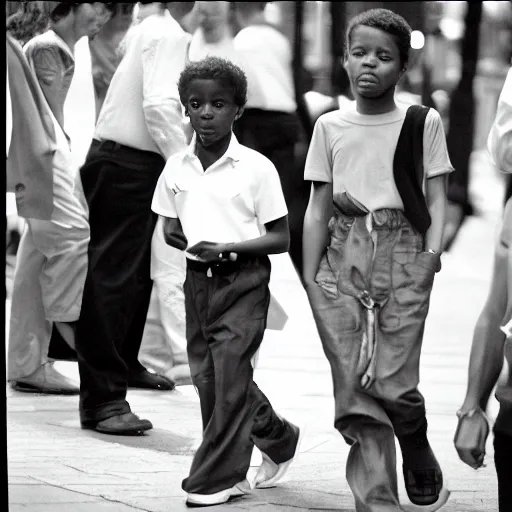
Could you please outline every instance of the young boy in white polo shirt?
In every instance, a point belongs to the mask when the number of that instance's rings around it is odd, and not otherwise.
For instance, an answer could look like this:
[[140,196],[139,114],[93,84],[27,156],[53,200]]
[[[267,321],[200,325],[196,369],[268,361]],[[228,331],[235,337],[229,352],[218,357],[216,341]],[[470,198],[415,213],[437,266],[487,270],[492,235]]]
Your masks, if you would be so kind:
[[210,57],[191,64],[181,74],[178,86],[180,97],[195,133],[189,148],[170,158],[158,182],[152,204],[153,211],[164,217],[164,239],[171,245],[186,251],[187,267],[185,289],[187,349],[192,379],[199,393],[203,427],[203,440],[195,455],[189,475],[183,482],[183,488],[188,494],[187,505],[194,507],[223,503],[248,491],[246,477],[254,444],[261,450],[263,462],[251,487],[272,487],[286,472],[298,451],[299,428],[276,415],[267,399],[254,383],[251,359],[263,340],[269,302],[270,261],[267,255],[286,252],[289,244],[287,210],[276,168],[266,157],[240,144],[232,133],[233,122],[241,116],[246,102],[247,84],[245,75],[239,67],[224,59]]

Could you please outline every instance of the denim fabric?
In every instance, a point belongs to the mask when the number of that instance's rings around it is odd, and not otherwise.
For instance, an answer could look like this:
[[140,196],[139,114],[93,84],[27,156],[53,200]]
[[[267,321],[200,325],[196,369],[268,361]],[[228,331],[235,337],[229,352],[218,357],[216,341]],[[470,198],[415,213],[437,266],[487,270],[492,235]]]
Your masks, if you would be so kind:
[[141,366],[137,358],[143,334],[152,286],[150,275],[150,260],[151,240],[157,217],[151,210],[151,202],[156,183],[165,163],[160,155],[121,146],[111,142],[100,143],[94,140],[81,173],[82,184],[89,208],[90,232],[88,271],[85,286],[80,317],[77,327],[76,347],[81,384],[80,395],[80,414],[82,422],[93,423],[130,411],[126,396],[128,381],[128,370],[140,370]]
[[[325,353],[331,366],[335,401],[335,426],[351,446],[347,467],[347,479],[355,497],[357,511],[373,512],[400,510],[398,502],[394,435],[401,436],[427,431],[424,400],[417,388],[419,377],[419,360],[425,321],[435,273],[439,266],[438,256],[423,252],[424,237],[414,229],[401,211],[385,209],[368,214],[353,203],[347,203],[346,195],[334,196],[334,215],[329,223],[330,243],[322,257],[315,280],[324,292],[312,308]],[[369,312],[359,300],[365,290],[377,306],[373,310],[375,326],[375,381],[365,390],[361,384],[362,373],[368,362],[361,350]]]
[[183,489],[190,493],[211,494],[230,488],[245,478],[249,467],[254,444],[277,464],[293,457],[297,442],[296,435],[288,422],[278,417],[268,400],[253,381],[253,369],[251,360],[262,342],[270,298],[268,286],[270,277],[270,262],[266,256],[235,264],[227,263],[212,268],[210,272],[193,269],[188,265],[185,287],[186,329],[188,358],[193,382],[199,394],[203,426],[203,440],[194,457],[188,478],[183,481]]

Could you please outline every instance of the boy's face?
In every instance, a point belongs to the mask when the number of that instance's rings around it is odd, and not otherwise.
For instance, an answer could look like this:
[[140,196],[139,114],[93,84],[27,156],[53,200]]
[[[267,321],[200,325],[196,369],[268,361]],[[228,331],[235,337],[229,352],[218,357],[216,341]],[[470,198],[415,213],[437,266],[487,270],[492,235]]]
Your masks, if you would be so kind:
[[401,64],[399,50],[393,36],[382,30],[372,27],[361,25],[354,28],[351,34],[349,50],[346,55],[344,65],[349,77],[355,95],[365,98],[380,98],[393,89],[405,70],[404,66]]
[[200,138],[202,145],[206,147],[218,141],[226,136],[231,132],[234,121],[240,117],[243,111],[243,107],[239,107],[235,102],[233,93],[221,80],[215,79],[195,79],[188,85],[186,111],[190,118],[191,124],[198,137]]

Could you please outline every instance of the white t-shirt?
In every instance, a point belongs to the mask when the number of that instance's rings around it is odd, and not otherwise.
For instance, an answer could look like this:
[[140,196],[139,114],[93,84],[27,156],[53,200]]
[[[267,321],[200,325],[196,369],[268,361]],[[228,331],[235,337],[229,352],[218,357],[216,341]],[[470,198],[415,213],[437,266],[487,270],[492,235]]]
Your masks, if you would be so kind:
[[169,159],[158,181],[152,203],[152,210],[159,215],[170,218],[179,218],[185,235],[190,246],[202,241],[209,241],[219,243],[239,242],[256,238],[262,235],[262,225],[287,215],[287,210],[278,173],[271,161],[259,153],[240,144],[233,134],[228,149],[222,157],[204,171],[198,157],[194,154],[195,144],[195,135],[187,150],[179,153]]
[[292,54],[289,42],[286,37],[273,27],[265,25],[253,25],[243,29],[234,37],[234,45],[236,50],[240,55],[248,80],[248,100],[246,108],[253,108],[290,113],[294,113],[297,107],[295,99],[292,66]]
[[[351,102],[343,109],[324,114],[316,122],[305,165],[305,180],[327,182],[333,182],[333,193],[347,192],[370,211],[386,208],[403,210],[403,203],[394,181],[393,162],[399,136],[407,112],[407,107],[399,107],[388,113],[376,115],[365,115],[357,112],[355,102]],[[424,152],[423,159],[425,179],[452,172],[453,168],[448,155],[443,125],[438,112],[431,108],[426,116],[423,142]]]

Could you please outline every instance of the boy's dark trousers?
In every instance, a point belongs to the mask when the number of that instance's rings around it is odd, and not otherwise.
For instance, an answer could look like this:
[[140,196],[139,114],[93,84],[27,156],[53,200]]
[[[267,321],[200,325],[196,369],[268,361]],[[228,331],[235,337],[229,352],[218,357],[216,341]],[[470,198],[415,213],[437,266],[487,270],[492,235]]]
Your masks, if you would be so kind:
[[80,318],[77,325],[76,347],[80,377],[80,418],[83,423],[93,424],[113,416],[131,411],[126,398],[129,370],[136,371],[142,369],[138,357],[152,286],[150,275],[150,257],[151,241],[157,217],[151,210],[151,202],[158,178],[165,164],[164,159],[156,153],[134,149],[109,141],[93,141],[81,171],[82,184],[89,208],[89,219],[91,232],[88,267]]
[[193,382],[199,394],[203,426],[203,440],[194,457],[189,475],[183,482],[183,489],[188,493],[211,494],[228,489],[246,478],[254,444],[277,464],[288,461],[294,454],[298,440],[289,423],[277,416],[268,400],[254,382],[251,360],[262,342],[270,297],[269,287],[270,263],[268,257],[258,257],[212,266],[188,260],[185,285],[186,329],[188,358]]
[[[332,369],[335,404],[335,426],[351,446],[347,464],[346,477],[354,495],[357,512],[396,512],[399,508],[396,467],[395,436],[425,435],[427,427],[424,400],[418,389],[420,354],[425,320],[429,307],[429,300],[438,261],[436,256],[423,252],[423,236],[418,233],[399,210],[380,210],[371,214],[373,226],[370,234],[367,228],[366,217],[343,213],[336,205],[337,195],[335,195],[335,214],[329,223],[330,244],[321,260],[316,280],[323,292],[311,305],[325,353]],[[378,322],[377,334],[376,379],[368,390],[362,387],[358,368],[366,313],[356,297],[361,288],[367,288],[375,302],[382,304],[376,314]]]

